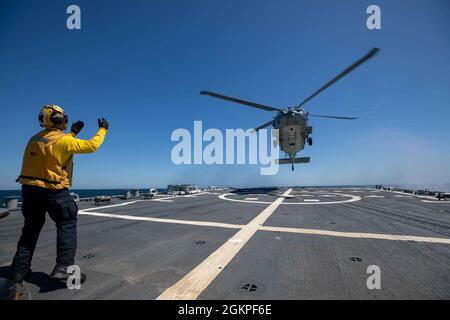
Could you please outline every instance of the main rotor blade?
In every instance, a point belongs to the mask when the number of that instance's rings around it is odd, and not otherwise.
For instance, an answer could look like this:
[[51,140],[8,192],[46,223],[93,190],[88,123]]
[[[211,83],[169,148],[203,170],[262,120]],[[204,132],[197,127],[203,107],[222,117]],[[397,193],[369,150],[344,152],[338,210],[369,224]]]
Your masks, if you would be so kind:
[[321,115],[308,114],[310,115],[308,116],[316,117],[329,118],[336,119],[353,120],[357,119],[357,117],[351,117],[337,116]]
[[275,122],[272,120],[270,121],[265,123],[254,129],[256,131],[260,130],[261,129],[265,128],[273,124]]
[[208,95],[217,98],[229,101],[236,103],[245,105],[260,109],[267,111],[280,111],[280,109],[260,104],[232,97],[227,96],[220,94],[207,91],[201,91],[200,94],[203,95]]
[[377,53],[378,53],[380,49],[378,48],[372,48],[367,54],[357,61],[351,65],[343,71],[330,81],[328,82],[323,86],[299,104],[299,108],[305,104],[319,94],[336,82],[352,71],[371,58]]

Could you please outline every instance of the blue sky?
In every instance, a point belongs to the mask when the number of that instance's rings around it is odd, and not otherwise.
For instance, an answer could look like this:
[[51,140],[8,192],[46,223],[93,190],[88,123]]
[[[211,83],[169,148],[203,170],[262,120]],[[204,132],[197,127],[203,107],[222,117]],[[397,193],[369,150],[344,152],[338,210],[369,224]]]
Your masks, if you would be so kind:
[[[96,154],[76,156],[75,161],[74,188],[112,188],[163,187],[170,183],[186,183],[241,186],[270,185],[315,185],[393,183],[442,185],[450,182],[449,118],[450,114],[450,1],[260,1],[227,1],[205,0],[177,1],[40,1],[0,0],[0,126],[4,135],[0,160],[0,189],[14,189],[20,187],[14,181],[19,173],[24,148],[29,137],[39,130],[37,115],[42,104],[54,103],[64,107],[71,120],[83,120],[86,125],[79,137],[88,138],[97,131],[96,117],[103,116],[109,120],[110,128],[104,144]],[[171,163],[170,154],[175,143],[170,141],[171,132],[177,128],[193,129],[193,120],[202,120],[204,128],[249,128],[268,121],[273,114],[198,95],[200,90],[207,89],[279,107],[293,106],[368,51],[372,47],[382,48],[380,54],[313,100],[304,107],[312,113],[352,115],[361,117],[355,121],[312,119],[314,147],[306,147],[302,155],[311,157],[311,164],[297,165],[295,173],[286,165],[276,176],[261,176],[257,165],[177,166]],[[82,13],[82,30],[71,31],[66,28],[66,7],[71,4],[80,5]],[[366,9],[371,3],[381,6],[382,29],[371,31],[366,28]]]

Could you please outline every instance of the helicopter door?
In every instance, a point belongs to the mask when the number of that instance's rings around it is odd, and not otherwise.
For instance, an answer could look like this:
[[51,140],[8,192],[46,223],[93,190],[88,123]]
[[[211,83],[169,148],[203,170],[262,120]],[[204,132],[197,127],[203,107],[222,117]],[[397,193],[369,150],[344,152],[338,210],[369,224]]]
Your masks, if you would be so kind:
[[295,132],[292,127],[291,129],[290,127],[290,130],[288,136],[288,144],[291,146],[295,146],[296,139],[295,138]]

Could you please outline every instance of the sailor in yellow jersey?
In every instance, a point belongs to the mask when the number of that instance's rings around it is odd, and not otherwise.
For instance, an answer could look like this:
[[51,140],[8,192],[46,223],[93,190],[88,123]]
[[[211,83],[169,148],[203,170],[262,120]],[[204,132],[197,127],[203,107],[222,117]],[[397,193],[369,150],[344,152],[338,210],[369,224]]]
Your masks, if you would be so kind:
[[[104,118],[98,119],[99,131],[89,140],[76,139],[76,136],[85,125],[81,120],[71,125],[71,130],[67,135],[63,131],[67,129],[68,119],[63,109],[55,105],[47,105],[42,108],[39,117],[40,126],[45,128],[30,139],[25,149],[21,173],[17,181],[22,184],[22,213],[24,217],[24,225],[11,268],[13,281],[20,283],[31,271],[31,263],[33,255],[40,232],[45,222],[46,211],[57,226],[57,253],[56,264],[51,274],[52,279],[65,280],[71,275],[66,268],[75,264],[75,258],[77,242],[77,232],[76,228],[78,208],[68,189],[72,186],[73,154],[93,153],[101,146],[109,126],[108,122]],[[85,275],[81,273],[81,281],[85,281]]]

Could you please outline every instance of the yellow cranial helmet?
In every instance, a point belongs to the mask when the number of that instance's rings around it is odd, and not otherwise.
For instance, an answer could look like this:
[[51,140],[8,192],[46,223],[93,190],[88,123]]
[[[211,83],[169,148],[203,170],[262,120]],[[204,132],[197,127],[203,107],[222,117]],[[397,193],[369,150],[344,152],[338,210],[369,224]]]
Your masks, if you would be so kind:
[[50,128],[55,127],[68,122],[68,118],[64,111],[61,107],[51,104],[53,105],[47,105],[43,107],[42,108],[39,114],[39,120],[40,126],[46,128]]

